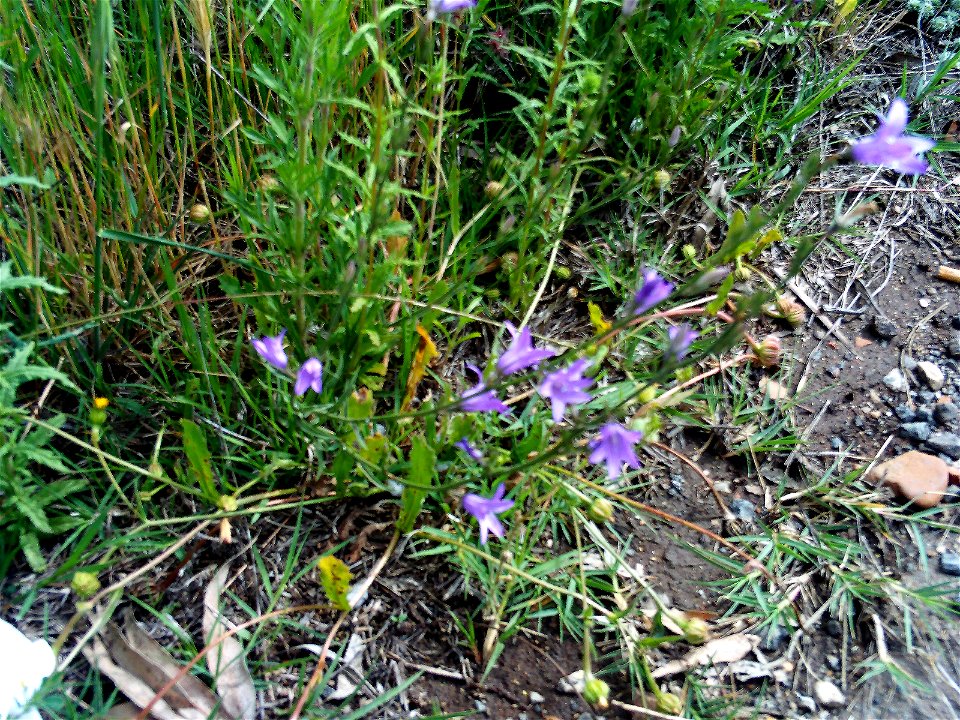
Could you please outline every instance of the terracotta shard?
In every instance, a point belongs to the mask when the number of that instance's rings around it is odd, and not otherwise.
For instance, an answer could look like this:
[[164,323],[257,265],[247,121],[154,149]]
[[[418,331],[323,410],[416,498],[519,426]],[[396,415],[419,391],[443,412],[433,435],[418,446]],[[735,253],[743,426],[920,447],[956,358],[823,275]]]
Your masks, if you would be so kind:
[[917,451],[910,451],[877,466],[871,473],[872,479],[878,484],[884,484],[891,488],[896,496],[910,503],[917,508],[930,508],[940,503],[948,486],[949,472],[947,464],[941,458]]

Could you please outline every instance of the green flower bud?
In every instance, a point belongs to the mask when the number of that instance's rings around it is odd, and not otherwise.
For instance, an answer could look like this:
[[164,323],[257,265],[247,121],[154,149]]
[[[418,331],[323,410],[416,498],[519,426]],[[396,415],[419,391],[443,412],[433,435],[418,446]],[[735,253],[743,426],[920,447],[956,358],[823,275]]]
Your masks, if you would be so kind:
[[201,223],[206,221],[210,218],[211,214],[209,207],[201,203],[197,203],[192,206],[189,211],[189,217],[194,222]]
[[71,589],[80,599],[88,599],[97,593],[101,589],[101,585],[95,573],[84,571],[75,572],[71,581]]
[[692,379],[694,374],[694,368],[691,366],[685,366],[687,367],[679,368],[674,372],[676,380],[680,383],[684,383]]
[[592,677],[585,682],[583,694],[584,700],[598,709],[603,710],[609,708],[609,697],[610,689],[608,684],[598,678]]
[[602,80],[599,74],[593,71],[586,71],[581,78],[581,90],[586,95],[592,95],[596,93],[600,90]]
[[684,257],[687,261],[694,262],[697,258],[697,251],[695,247],[691,244],[686,244],[682,246],[682,253]]
[[604,498],[596,498],[591,503],[588,509],[588,517],[595,522],[607,522],[613,519],[614,512],[614,508],[611,502]]
[[638,397],[639,402],[643,404],[649,403],[656,399],[658,392],[658,385],[649,385],[642,391]]
[[654,182],[657,188],[662,191],[668,188],[671,182],[672,178],[669,172],[661,169],[656,171],[653,176]]
[[657,695],[657,710],[664,713],[672,715],[679,715],[683,708],[683,702],[677,695],[667,692],[663,692]]
[[228,495],[221,495],[218,501],[218,504],[221,509],[226,512],[233,512],[237,510],[238,506],[236,498]]
[[699,618],[693,617],[687,619],[681,626],[683,630],[685,640],[691,644],[698,645],[706,642],[710,635],[709,628],[706,622]]

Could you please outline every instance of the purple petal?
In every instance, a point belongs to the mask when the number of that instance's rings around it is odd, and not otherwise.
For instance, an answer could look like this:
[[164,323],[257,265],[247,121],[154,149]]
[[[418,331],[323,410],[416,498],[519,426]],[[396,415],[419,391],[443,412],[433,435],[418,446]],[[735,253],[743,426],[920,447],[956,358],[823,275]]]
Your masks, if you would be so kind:
[[283,347],[283,340],[286,330],[284,329],[276,336],[265,336],[261,338],[252,338],[251,343],[255,350],[262,359],[277,368],[282,370],[286,368],[288,361],[287,356]]
[[653,269],[647,268],[642,271],[642,283],[640,289],[635,293],[634,302],[634,314],[641,315],[667,299],[674,289],[674,285],[663,278]]
[[903,174],[923,174],[930,166],[920,155],[934,147],[936,143],[928,138],[903,134],[908,120],[908,109],[906,103],[900,98],[896,98],[891,105],[888,115],[880,120],[880,126],[874,134],[856,141],[851,148],[851,157],[857,162],[862,164],[887,167]]

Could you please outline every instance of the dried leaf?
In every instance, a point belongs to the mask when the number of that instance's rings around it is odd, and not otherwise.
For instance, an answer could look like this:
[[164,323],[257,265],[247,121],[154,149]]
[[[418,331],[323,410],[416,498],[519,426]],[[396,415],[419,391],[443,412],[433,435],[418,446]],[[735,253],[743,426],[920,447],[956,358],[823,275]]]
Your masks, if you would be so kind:
[[416,330],[420,337],[420,341],[414,357],[409,375],[407,379],[405,396],[401,408],[404,412],[410,409],[410,405],[415,395],[417,387],[422,379],[431,360],[439,355],[436,347],[426,330],[418,324]]
[[333,555],[327,555],[320,558],[318,562],[321,584],[328,599],[335,608],[344,611],[350,610],[350,605],[347,599],[347,594],[349,590],[349,585],[352,575],[347,565]]
[[669,662],[654,671],[652,675],[655,679],[672,676],[702,665],[738,662],[759,645],[760,637],[743,633],[713,640],[687,654],[684,658]]
[[[206,656],[206,663],[215,680],[215,687],[222,700],[223,709],[237,720],[253,720],[256,714],[257,702],[255,686],[246,664],[242,645],[231,635],[219,642]],[[218,609],[219,599],[223,592],[230,567],[225,564],[219,568],[210,582],[205,593],[202,626],[208,642],[216,641],[226,630]]]

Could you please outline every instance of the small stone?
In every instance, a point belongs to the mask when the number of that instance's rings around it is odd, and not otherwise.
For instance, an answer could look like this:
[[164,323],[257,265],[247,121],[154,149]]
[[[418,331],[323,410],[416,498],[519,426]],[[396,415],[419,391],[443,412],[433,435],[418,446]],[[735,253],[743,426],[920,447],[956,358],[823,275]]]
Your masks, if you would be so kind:
[[934,418],[933,411],[928,407],[922,406],[917,408],[914,418],[914,422],[932,423]]
[[943,424],[950,423],[956,420],[960,417],[960,408],[952,402],[949,401],[944,403],[939,403],[934,406],[933,414],[937,422]]
[[891,339],[897,336],[899,332],[899,330],[894,322],[888,318],[882,315],[876,315],[873,320],[873,327],[877,335],[885,339]]
[[529,696],[530,702],[536,704],[541,704],[545,701],[545,697],[537,691],[530,691]]
[[[939,458],[917,451],[910,451],[879,465],[872,470],[871,476],[877,484],[886,484],[900,498],[912,503],[919,508],[927,508],[935,506],[941,501],[948,484],[948,474],[947,465]],[[960,449],[960,438],[958,438],[958,449]],[[936,433],[931,438],[941,433]]]
[[483,701],[479,700],[475,700],[474,704],[477,712],[483,714],[487,713],[487,706]]
[[916,369],[918,365],[918,363],[913,357],[909,356],[904,356],[902,359],[902,364],[904,368],[909,371],[912,371]]
[[569,694],[582,693],[585,686],[584,670],[580,669],[573,672],[558,681],[557,690],[562,693]]
[[814,696],[817,702],[822,708],[829,709],[838,709],[846,705],[846,700],[845,695],[832,683],[826,680],[819,680],[814,685]]
[[729,505],[729,509],[736,519],[742,522],[752,522],[755,518],[756,514],[754,504],[747,500],[740,498],[736,498],[731,501]]
[[882,383],[891,390],[897,392],[907,392],[909,389],[909,384],[905,376],[899,368],[895,368],[883,377]]
[[924,403],[930,403],[934,402],[936,398],[936,394],[929,390],[922,390],[917,393],[917,397]]
[[960,554],[952,552],[944,552],[939,554],[939,569],[941,573],[952,576],[960,576]]
[[826,658],[826,665],[830,670],[835,672],[839,672],[841,668],[841,663],[839,658],[835,655],[828,655]]
[[918,304],[919,304],[921,308],[927,308],[929,307],[931,303],[930,299],[926,298],[925,298],[918,300]]
[[838,378],[841,374],[841,367],[836,365],[827,368],[826,370],[827,374],[834,378]]
[[905,438],[918,442],[923,442],[929,439],[932,433],[932,428],[925,422],[912,422],[910,423],[904,423],[900,425],[900,435]]
[[903,422],[912,422],[915,418],[915,413],[907,404],[899,404],[894,410],[894,412],[899,419]]
[[960,357],[960,335],[953,335],[950,339],[947,346],[948,352],[951,357],[956,358]]
[[670,478],[670,487],[668,492],[673,496],[679,496],[684,493],[685,479],[683,475],[679,473],[671,473]]
[[917,365],[917,369],[919,373],[923,378],[928,386],[935,391],[939,390],[943,387],[945,380],[944,372],[934,362],[926,361],[920,361]]
[[843,440],[839,437],[831,437],[830,442],[831,448],[836,451],[842,450],[843,445]]
[[854,424],[856,428],[861,429],[865,427],[866,423],[864,419],[858,414],[854,419]]
[[936,432],[926,442],[927,447],[938,453],[941,453],[955,460],[960,458],[960,436],[951,432]]
[[817,705],[812,697],[799,693],[797,693],[797,706],[811,715],[817,712]]

